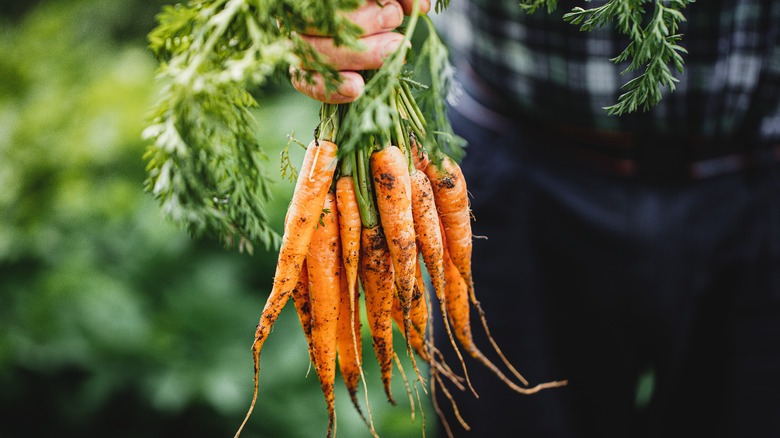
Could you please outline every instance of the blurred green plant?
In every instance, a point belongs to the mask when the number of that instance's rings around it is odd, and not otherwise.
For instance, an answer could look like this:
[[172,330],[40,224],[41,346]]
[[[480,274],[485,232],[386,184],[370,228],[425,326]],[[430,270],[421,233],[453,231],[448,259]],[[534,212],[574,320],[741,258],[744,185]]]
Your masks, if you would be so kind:
[[[145,113],[158,93],[153,79],[155,63],[142,38],[154,24],[152,17],[162,1],[62,0],[40,2],[12,19],[0,18],[0,301],[0,435],[5,438],[54,435],[88,437],[232,436],[249,404],[252,380],[251,344],[253,331],[273,274],[275,255],[259,251],[252,257],[224,250],[219,242],[191,240],[186,233],[163,220],[154,199],[143,191]],[[308,352],[294,310],[285,309],[263,353],[259,407],[243,436],[312,437],[324,431],[328,420],[316,376],[308,371]],[[308,132],[317,120],[317,105],[282,86],[264,90],[267,105],[256,109],[260,138],[267,139],[269,154],[282,152],[291,131]],[[420,436],[421,421],[410,422],[408,404],[392,408],[384,401],[375,363],[366,363],[371,405],[378,428],[395,437]],[[337,394],[341,436],[363,436],[366,431],[343,392]],[[269,221],[280,227],[292,185],[275,175]],[[302,150],[290,148],[293,162],[300,162]],[[395,393],[404,394],[403,384],[397,377]],[[428,426],[436,422],[429,412]]]

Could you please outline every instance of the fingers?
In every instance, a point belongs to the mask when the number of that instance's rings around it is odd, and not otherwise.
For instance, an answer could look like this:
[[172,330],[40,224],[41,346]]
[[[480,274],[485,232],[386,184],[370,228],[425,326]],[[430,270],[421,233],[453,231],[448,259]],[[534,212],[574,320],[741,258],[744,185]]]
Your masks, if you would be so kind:
[[323,79],[321,75],[317,73],[312,73],[311,78],[313,82],[308,82],[304,76],[303,72],[295,67],[290,68],[291,81],[294,87],[300,92],[314,99],[325,103],[336,104],[352,102],[358,98],[362,92],[365,84],[361,75],[353,71],[344,71],[340,72],[341,82],[335,92],[330,94],[326,92]]
[[390,31],[398,27],[403,22],[403,11],[400,5],[394,0],[383,0],[379,2],[375,0],[369,0],[364,6],[349,14],[348,17],[362,28],[365,35],[371,35],[377,33]]
[[[390,31],[398,27],[403,22],[404,11],[399,3],[394,0],[367,0],[365,4],[359,8],[345,14],[348,19],[362,28],[364,36]],[[307,28],[304,34],[314,36],[326,36],[315,28]]]
[[[410,15],[412,11],[414,3],[414,0],[398,0],[402,7],[405,15]],[[420,14],[426,14],[430,11],[430,7],[431,3],[430,0],[419,0],[420,8]]]
[[326,94],[323,77],[318,74],[312,74],[313,83],[307,82],[297,68],[291,67],[290,71],[293,85],[299,91],[314,99],[327,103],[345,103],[354,101],[361,94],[365,84],[361,75],[355,72],[361,70],[375,70],[381,68],[385,59],[397,49],[403,42],[404,37],[400,34],[388,32],[369,36],[362,39],[363,43],[367,46],[366,50],[358,51],[350,50],[342,46],[336,48],[332,39],[325,37],[311,37],[303,36],[323,58],[330,66],[339,71],[342,81],[336,93]]
[[[372,35],[381,32],[386,32],[395,29],[402,23],[404,15],[411,15],[413,8],[414,0],[367,0],[365,4],[356,10],[346,13],[346,17],[362,28],[364,35]],[[420,4],[420,14],[427,14],[430,10],[431,0],[419,0]],[[325,36],[315,28],[307,28],[304,34],[315,36]]]
[[387,57],[400,46],[404,38],[402,34],[391,32],[385,32],[361,38],[363,50],[356,51],[343,46],[335,46],[333,39],[326,37],[316,37],[301,35],[303,39],[312,45],[313,49],[323,57],[323,61],[337,70],[368,70],[380,68]]
[[[340,71],[342,81],[335,93],[326,93],[323,78],[318,74],[311,74],[312,82],[306,81],[301,74],[292,74],[298,68],[291,68],[292,83],[297,90],[314,99],[328,103],[346,103],[354,101],[361,94],[365,84],[362,77],[355,71],[364,70],[373,70],[381,68],[386,58],[398,48],[404,39],[404,35],[391,31],[402,24],[404,14],[411,14],[415,0],[366,0],[363,6],[346,14],[349,19],[362,28],[364,32],[361,39],[362,51],[335,45],[333,39],[312,29],[308,29],[300,37],[310,44],[313,50],[322,56],[322,60],[336,70]],[[430,0],[419,0],[420,13],[425,14],[430,10]]]

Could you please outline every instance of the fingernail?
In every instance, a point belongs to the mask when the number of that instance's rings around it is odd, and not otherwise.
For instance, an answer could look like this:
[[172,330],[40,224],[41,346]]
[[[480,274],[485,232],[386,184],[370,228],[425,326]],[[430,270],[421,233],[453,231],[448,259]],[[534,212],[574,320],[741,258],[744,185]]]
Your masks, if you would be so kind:
[[350,83],[344,83],[338,90],[336,94],[340,98],[348,100],[353,100],[361,95],[363,90],[363,86],[358,84]]
[[352,102],[356,100],[357,96],[349,96],[341,94],[333,94],[335,95],[331,95],[331,97],[328,103],[347,103]]
[[400,25],[403,19],[403,12],[399,4],[395,2],[390,2],[383,6],[381,11],[377,18],[379,27],[385,30],[389,30],[394,29]]

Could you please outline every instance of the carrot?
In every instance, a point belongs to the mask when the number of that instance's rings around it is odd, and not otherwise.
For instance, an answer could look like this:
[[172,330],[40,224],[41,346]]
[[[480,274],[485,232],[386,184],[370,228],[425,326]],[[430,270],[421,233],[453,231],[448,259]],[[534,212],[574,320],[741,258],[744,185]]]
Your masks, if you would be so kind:
[[394,269],[395,284],[404,315],[404,332],[407,343],[407,349],[418,376],[422,380],[409,344],[411,320],[410,315],[415,279],[415,266],[417,255],[411,200],[411,182],[406,159],[403,152],[399,148],[391,146],[371,154],[370,162],[376,196],[377,207],[381,224],[384,230]]
[[458,165],[453,161],[445,156],[438,167],[433,161],[426,167],[425,171],[431,183],[434,195],[435,203],[447,242],[450,257],[469,287],[469,293],[473,290],[473,282],[471,272],[472,239],[469,204],[466,183]]
[[329,192],[323,205],[320,223],[313,235],[306,260],[308,273],[311,304],[311,330],[315,369],[319,378],[327,403],[329,423],[327,436],[330,437],[335,423],[335,401],[334,386],[336,369],[337,343],[341,281],[341,251],[340,247],[337,209],[334,192]]
[[426,287],[419,261],[415,265],[415,287],[412,299],[412,304],[410,314],[410,319],[414,328],[424,337],[427,329],[428,317],[429,316],[427,299],[426,298],[427,294]]
[[[357,387],[357,380],[362,374],[362,354],[359,349],[360,345],[360,320],[357,307],[359,302],[356,292],[358,290],[357,279],[360,254],[360,240],[362,223],[355,190],[355,181],[352,175],[340,177],[336,185],[336,196],[338,212],[343,264],[345,274],[342,287],[347,296],[342,296],[342,304],[341,315],[350,315],[349,319],[341,318],[345,321],[354,320],[354,324],[345,323],[340,324],[339,341],[340,348],[348,346],[355,351],[351,353],[339,351],[339,355],[348,358],[354,358],[356,368],[348,367],[348,371],[358,373],[348,375],[356,380],[353,382],[344,375],[345,380],[350,391],[350,395],[358,411],[360,411],[355,395]],[[348,342],[345,338],[348,334],[350,338]],[[346,309],[343,304],[347,304]]]
[[248,411],[235,436],[239,436],[256,403],[259,386],[259,357],[261,349],[275,321],[287,301],[302,267],[324,201],[332,180],[335,169],[337,145],[325,140],[313,140],[306,151],[287,214],[272,290],[267,300],[256,328],[255,338],[252,346],[254,369],[254,394]]
[[350,291],[354,291],[357,281],[357,277],[360,249],[360,238],[362,225],[359,209],[355,192],[355,184],[353,176],[343,176],[337,180],[336,189],[337,204],[339,215],[339,223],[342,248],[342,257],[346,271],[346,277],[348,281],[348,286]]
[[[417,327],[414,324],[409,331],[409,341],[412,347],[419,357],[423,359],[427,363],[431,364],[432,358],[425,344],[424,336],[424,332],[419,331]],[[404,328],[404,319],[402,306],[397,296],[394,296],[392,310],[392,317],[399,329],[403,332]]]
[[359,414],[363,417],[356,395],[361,372],[362,353],[360,346],[360,338],[355,336],[355,333],[360,333],[361,326],[358,308],[359,304],[359,297],[354,288],[350,290],[349,283],[344,273],[345,269],[342,265],[342,274],[340,278],[340,294],[339,317],[337,340],[338,361],[341,373],[353,403]]
[[311,363],[314,363],[314,357],[312,348],[311,331],[311,311],[308,284],[308,272],[305,262],[301,270],[298,281],[292,292],[293,301],[304,333],[307,340]]
[[[452,345],[461,363],[468,386],[476,397],[476,392],[473,388],[469,379],[465,363],[454,339],[447,315],[447,310],[445,302],[445,287],[443,254],[444,252],[441,227],[435,203],[433,191],[430,181],[425,173],[421,171],[416,171],[411,174],[412,200],[412,207],[417,245],[427,269],[438,300],[447,334]],[[423,162],[427,162],[427,156],[423,157]],[[414,157],[418,154],[413,150]]]
[[[446,303],[450,319],[456,335],[461,344],[472,357],[480,362],[489,369],[500,379],[515,391],[524,394],[530,394],[546,388],[566,385],[567,381],[556,381],[539,384],[531,388],[520,387],[505,376],[477,347],[473,340],[469,318],[469,304],[468,289],[464,280],[449,255],[446,244],[444,256],[445,261]],[[526,386],[528,382],[523,382]]]
[[361,235],[361,246],[362,252],[360,261],[359,272],[365,295],[366,311],[374,349],[380,368],[381,377],[386,395],[391,403],[395,405],[391,392],[391,385],[393,354],[393,339],[391,314],[393,295],[393,267],[385,238],[380,227],[376,226],[371,228],[363,228]]
[[[435,347],[425,339],[428,316],[427,290],[422,276],[422,272],[418,265],[415,290],[411,315],[412,322],[409,340],[413,349],[417,354],[421,358],[433,369],[435,368],[440,373],[452,381],[459,389],[464,390],[463,386],[459,382],[460,377],[454,375],[445,362],[440,362],[434,359],[434,354],[442,355]],[[397,295],[394,295],[392,313],[393,319],[400,330],[403,331],[404,327],[403,322],[403,310]]]
[[488,339],[496,352],[507,367],[524,385],[528,384],[527,380],[518,372],[505,356],[490,334],[485,315],[480,302],[476,299],[471,269],[472,237],[467,189],[465,179],[459,165],[446,156],[442,159],[440,167],[431,162],[426,168],[426,172],[431,181],[437,208],[447,242],[447,250],[452,261],[460,274],[465,281],[471,301],[477,310]]
[[415,169],[419,170],[424,172],[426,167],[430,162],[429,157],[426,151],[420,146],[416,140],[411,140],[411,153]]

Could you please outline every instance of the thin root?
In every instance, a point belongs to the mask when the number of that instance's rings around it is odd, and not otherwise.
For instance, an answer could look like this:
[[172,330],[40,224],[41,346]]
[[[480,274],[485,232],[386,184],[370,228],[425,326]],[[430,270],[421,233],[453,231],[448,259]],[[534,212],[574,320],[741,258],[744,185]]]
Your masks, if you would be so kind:
[[357,343],[357,337],[355,331],[355,326],[354,322],[356,317],[355,310],[355,290],[350,288],[350,310],[352,315],[351,322],[351,333],[355,352],[355,356],[358,366],[362,383],[363,383],[368,421],[365,418],[356,403],[355,404],[359,414],[370,430],[374,438],[379,438],[374,426],[368,395],[368,389],[363,370],[361,357],[358,350]]
[[[464,381],[463,377],[457,375],[449,368],[445,362],[440,362],[435,360],[432,354],[432,358],[429,364],[432,370],[435,369],[439,373],[443,375],[455,385],[461,391],[466,390],[462,383]],[[443,359],[441,354],[438,350],[434,350],[436,354]]]
[[438,402],[436,395],[436,382],[440,381],[437,377],[437,372],[435,368],[431,368],[431,383],[432,403],[435,411],[440,419],[446,433],[449,438],[454,438],[453,434],[446,417],[440,408]]
[[410,357],[413,368],[417,376],[418,380],[421,384],[423,391],[427,394],[426,384],[425,380],[422,376],[418,368],[411,344],[410,340],[410,332],[412,325],[411,320],[409,316],[409,312],[404,309],[404,330],[408,356]]
[[[465,380],[467,385],[476,398],[480,398],[473,387],[470,380],[465,362],[458,346],[454,338],[448,316],[444,295],[444,291],[443,290],[436,293],[441,311],[443,320],[448,337],[453,348],[454,349],[463,369]],[[432,306],[429,305],[429,319],[432,319]],[[428,294],[427,288],[424,289],[429,302],[431,302],[430,296]],[[446,363],[444,363],[443,356],[441,356],[442,362],[446,367]],[[459,389],[462,390],[462,386],[458,383]],[[432,328],[431,329],[431,339],[433,339]],[[450,376],[454,374],[450,371],[449,373]],[[433,355],[431,359],[433,362]]]
[[259,389],[259,352],[257,352],[255,347],[256,341],[253,345],[254,367],[254,390],[252,399],[247,413],[235,435],[234,438],[238,438],[252,413],[257,400]]
[[529,388],[519,388],[521,389],[513,388],[518,392],[525,394],[532,394],[544,389],[556,387],[566,386],[568,383],[567,379],[562,381],[554,381],[537,384],[536,386]]
[[420,407],[422,419],[422,432],[423,438],[425,437],[426,416],[425,413],[424,409],[422,407],[423,405],[420,399],[420,396],[419,391],[417,391],[415,387],[415,392],[417,397],[418,404]]
[[484,311],[482,308],[481,304],[475,297],[473,279],[469,279],[467,283],[471,301],[477,309],[484,329],[487,337],[492,346],[503,362],[516,378],[517,378],[521,381],[523,385],[528,386],[529,384],[527,380],[518,372],[505,356],[495,341],[490,333]]
[[409,397],[411,408],[411,421],[413,422],[415,418],[415,408],[414,401],[409,383],[398,356],[394,351],[393,356],[398,367],[406,388]]
[[463,371],[465,380],[468,387],[477,399],[479,396],[473,387],[470,380],[465,362],[461,353],[455,341],[451,328],[447,314],[446,305],[443,299],[439,301],[442,313],[442,317],[444,320],[445,325],[448,336],[453,347],[462,366]]
[[458,421],[465,430],[470,430],[470,427],[465,421],[460,414],[454,399],[446,388],[441,380],[437,374],[437,379],[441,385],[442,391],[449,400],[453,409],[453,413]]

